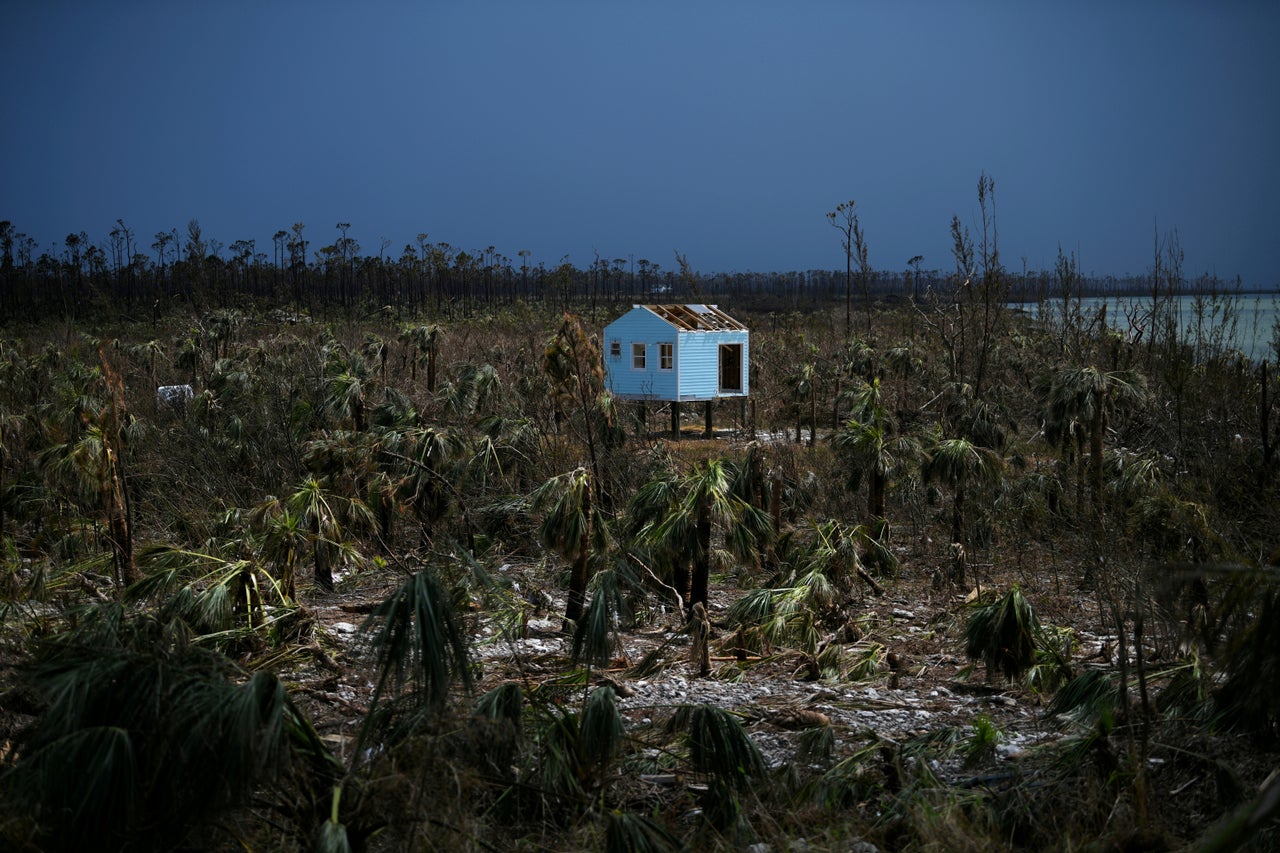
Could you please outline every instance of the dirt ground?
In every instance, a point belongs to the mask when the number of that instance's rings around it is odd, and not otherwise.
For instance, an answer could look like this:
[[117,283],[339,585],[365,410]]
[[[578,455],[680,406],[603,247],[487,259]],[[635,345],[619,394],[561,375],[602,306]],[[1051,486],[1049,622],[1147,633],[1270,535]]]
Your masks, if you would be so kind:
[[[741,591],[729,577],[713,578],[709,615],[713,625],[711,674],[701,678],[689,658],[689,640],[681,618],[660,606],[617,634],[616,656],[609,667],[591,672],[592,684],[613,684],[630,731],[640,736],[682,704],[707,703],[738,713],[769,765],[813,762],[804,751],[805,731],[829,725],[835,760],[871,744],[896,745],[932,738],[964,743],[985,720],[995,727],[995,749],[976,763],[957,749],[928,760],[933,774],[947,786],[995,791],[1031,777],[1056,778],[1049,755],[1076,732],[1046,715],[1047,696],[988,673],[964,655],[963,626],[967,606],[978,594],[979,588],[937,584],[937,569],[946,555],[901,551],[904,559],[895,577],[883,579],[883,595],[861,588],[846,608],[857,628],[829,632],[822,645],[840,644],[842,660],[867,662],[844,678],[821,677],[805,654],[783,648],[738,659],[724,616]],[[1225,813],[1252,796],[1280,763],[1280,756],[1238,736],[1204,734],[1208,729],[1164,722],[1153,729],[1146,763],[1151,807],[1163,848],[1194,840]],[[337,594],[306,601],[319,637],[317,664],[292,674],[324,736],[341,755],[351,743],[372,694],[372,677],[362,663],[363,621],[387,587],[352,577]],[[478,613],[472,618],[473,654],[481,674],[476,694],[511,679],[528,687],[556,679],[572,669],[570,640],[559,632],[564,602],[542,565],[510,563],[500,569],[532,601],[522,637],[507,637]],[[1019,568],[999,576],[979,567],[969,575],[997,594],[1019,582],[1043,623],[1069,628],[1074,633],[1073,671],[1118,668],[1118,638],[1107,632],[1094,591],[1080,589],[1078,573],[1057,569],[1047,578],[1027,569],[1028,559],[1019,559]],[[659,787],[674,784],[669,777],[640,778],[636,784]],[[1154,644],[1145,650],[1152,672],[1159,668],[1159,648]],[[642,662],[653,666],[638,674]]]

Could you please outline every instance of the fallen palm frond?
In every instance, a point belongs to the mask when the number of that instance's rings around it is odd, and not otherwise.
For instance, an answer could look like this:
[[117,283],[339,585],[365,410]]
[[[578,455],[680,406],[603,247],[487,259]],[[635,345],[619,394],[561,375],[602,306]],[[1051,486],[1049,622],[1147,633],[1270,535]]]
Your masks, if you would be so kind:
[[1164,680],[1166,685],[1156,696],[1156,708],[1167,718],[1180,717],[1205,722],[1212,717],[1214,709],[1211,679],[1198,654],[1191,653],[1178,666],[1148,675],[1149,682]]
[[970,659],[983,661],[990,679],[998,670],[1008,680],[1013,680],[1034,663],[1035,638],[1039,625],[1033,608],[1015,585],[1004,597],[992,603],[978,605],[973,608],[965,627],[966,654]]
[[636,581],[625,569],[625,563],[618,561],[612,567],[596,572],[587,587],[590,598],[575,626],[573,637],[572,655],[575,662],[585,662],[594,666],[606,666],[611,659],[616,645],[615,631],[620,620],[627,617],[630,611],[629,604],[624,591],[627,587],[635,589]]
[[374,610],[364,625],[367,630],[376,627],[371,646],[379,674],[373,701],[375,705],[390,687],[393,695],[407,687],[422,706],[437,710],[443,708],[449,689],[456,680],[470,690],[472,678],[467,652],[467,641],[453,608],[452,600],[434,573],[425,569],[412,576]]
[[1036,634],[1035,641],[1034,662],[1027,671],[1025,680],[1028,687],[1041,694],[1052,694],[1063,684],[1071,679],[1074,674],[1071,661],[1076,645],[1076,635],[1072,629],[1048,625],[1043,625]]
[[255,795],[281,794],[292,766],[330,778],[341,771],[274,674],[257,673],[249,677],[222,655],[191,645],[183,628],[147,617],[129,618],[115,605],[87,613],[79,629],[47,644],[29,675],[31,686],[48,702],[47,709],[20,745],[18,760],[2,780],[12,801],[29,805],[43,829],[42,843],[51,849],[171,849],[182,844],[192,831]]
[[796,758],[802,761],[815,762],[824,762],[830,759],[836,749],[835,732],[828,719],[826,723],[818,724],[803,730],[797,739]]
[[801,791],[803,797],[827,808],[843,808],[859,802],[868,791],[879,784],[872,765],[875,758],[879,755],[882,745],[878,738],[837,762],[819,776],[804,785]]
[[643,679],[652,677],[660,673],[675,662],[675,646],[681,641],[682,635],[674,634],[662,643],[645,654],[640,661],[626,671],[626,677],[634,679]]
[[231,559],[217,554],[178,548],[156,543],[137,552],[137,563],[147,574],[128,588],[127,595],[132,600],[158,600],[161,604],[161,611],[166,617],[183,619],[198,634],[213,634],[241,627],[252,629],[262,627],[264,620],[264,603],[276,607],[292,607],[278,581],[251,560],[242,558]]
[[761,650],[782,645],[790,645],[810,653],[816,652],[819,641],[815,601],[829,600],[830,584],[820,572],[815,571],[805,575],[795,586],[753,590],[744,595],[730,607],[727,617],[728,624],[755,632],[761,641],[759,645]]
[[1046,717],[1060,717],[1079,722],[1095,719],[1102,712],[1110,713],[1114,711],[1119,700],[1118,689],[1111,674],[1102,670],[1087,670],[1064,685],[1055,695],[1045,712]]
[[594,689],[586,700],[581,716],[577,747],[577,753],[581,766],[588,768],[599,778],[620,746],[624,733],[623,721],[617,706],[617,698],[613,688],[606,686]]
[[683,845],[671,831],[651,818],[624,812],[611,811],[606,819],[605,842],[605,853],[672,853],[682,849]]
[[750,779],[763,775],[765,768],[764,760],[758,748],[743,727],[738,716],[712,705],[700,704],[687,707],[687,737],[691,764],[696,772],[705,773],[734,787],[744,787]]
[[872,641],[863,641],[853,645],[848,654],[849,663],[845,672],[845,679],[852,681],[862,681],[878,677],[884,670],[887,651],[885,645]]

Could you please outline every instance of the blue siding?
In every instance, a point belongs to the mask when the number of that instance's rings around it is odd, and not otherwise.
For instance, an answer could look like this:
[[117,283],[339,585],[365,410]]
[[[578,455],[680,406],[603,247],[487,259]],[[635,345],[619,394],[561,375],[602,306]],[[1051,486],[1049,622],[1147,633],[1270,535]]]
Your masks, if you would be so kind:
[[[746,396],[748,392],[748,332],[744,330],[690,331],[681,329],[643,307],[637,306],[605,327],[602,342],[605,364],[607,386],[614,395],[626,399],[701,401],[727,396]],[[719,346],[724,343],[742,344],[742,389],[738,392],[721,393],[719,386]],[[660,347],[662,343],[673,344],[672,369],[661,370]],[[645,348],[645,366],[643,370],[633,367],[632,344],[643,344]]]
[[745,370],[742,379],[743,387],[741,392],[722,393],[720,386],[720,344],[743,344],[743,365],[747,364],[748,334],[742,331],[709,331],[681,332],[679,351],[680,375],[680,400],[705,400],[728,396],[746,396],[748,390]]

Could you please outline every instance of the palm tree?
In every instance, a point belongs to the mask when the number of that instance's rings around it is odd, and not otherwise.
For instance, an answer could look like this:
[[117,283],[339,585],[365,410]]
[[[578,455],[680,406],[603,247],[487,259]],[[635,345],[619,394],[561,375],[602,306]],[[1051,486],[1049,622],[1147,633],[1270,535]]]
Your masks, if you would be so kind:
[[534,491],[533,500],[535,509],[545,509],[546,513],[539,528],[540,540],[544,546],[560,554],[571,563],[568,597],[563,630],[571,632],[583,613],[588,580],[588,561],[593,551],[602,551],[605,546],[605,522],[593,508],[591,481],[587,469],[580,467],[574,471],[554,477]]
[[397,481],[397,494],[403,505],[412,511],[419,525],[423,542],[432,537],[436,523],[445,517],[457,496],[450,467],[463,451],[464,444],[455,433],[433,427],[418,427],[401,433],[403,452],[392,454],[407,466]]
[[1108,415],[1121,403],[1139,404],[1147,398],[1145,379],[1134,371],[1105,372],[1093,366],[1079,368],[1066,368],[1054,375],[1049,392],[1048,409],[1045,422],[1045,438],[1055,445],[1071,439],[1073,428],[1083,424],[1088,437],[1090,465],[1089,477],[1092,505],[1096,518],[1102,516],[1103,451]]
[[386,374],[388,357],[390,352],[388,344],[378,335],[374,333],[366,333],[361,349],[361,353],[365,358],[378,364],[381,384],[386,386]]
[[260,549],[262,556],[276,567],[282,598],[288,603],[296,602],[296,574],[304,553],[311,540],[299,514],[277,499],[271,497],[255,508],[250,517],[260,539]]
[[707,604],[712,548],[712,529],[718,526],[725,532],[726,542],[732,552],[744,557],[751,557],[757,543],[770,535],[771,525],[769,515],[753,505],[734,490],[737,471],[728,460],[714,459],[697,463],[691,471],[679,478],[660,478],[641,488],[631,510],[652,519],[641,531],[641,537],[659,550],[674,555],[676,589],[683,597],[684,567],[693,564],[687,606],[691,610],[695,603]]
[[[426,568],[406,580],[392,595],[377,606],[365,624],[366,629],[376,628],[371,645],[379,674],[373,699],[375,706],[388,691],[394,696],[405,687],[410,688],[413,700],[429,710],[442,711],[450,688],[455,681],[460,681],[469,690],[472,683],[466,634],[455,610],[452,597],[433,571]],[[376,715],[369,713],[366,728]]]
[[10,444],[20,435],[24,425],[24,420],[20,415],[10,413],[0,406],[0,544],[3,543],[6,518],[6,506],[9,498],[6,492],[7,485],[6,476],[6,465],[12,454]]
[[817,422],[817,402],[818,382],[816,365],[811,361],[796,366],[787,381],[791,391],[792,399],[796,414],[796,444],[801,443],[802,439],[803,404],[808,404],[810,428],[810,446],[814,446]]
[[164,347],[158,340],[153,339],[130,348],[129,352],[132,357],[146,359],[148,364],[148,376],[153,389],[157,385],[156,372],[156,360],[164,356]]
[[308,477],[286,501],[288,509],[296,513],[312,544],[316,582],[324,591],[333,591],[332,565],[333,549],[339,547],[350,527],[374,528],[375,520],[367,506],[359,499],[338,495],[328,491],[317,478]]
[[402,329],[398,339],[406,349],[406,357],[409,361],[411,373],[411,382],[416,383],[416,370],[419,362],[425,359],[427,363],[427,392],[434,395],[436,389],[436,368],[439,339],[443,331],[442,327],[435,324],[408,326]]
[[327,395],[325,399],[325,409],[342,417],[350,417],[356,432],[363,432],[365,428],[365,388],[364,377],[357,371],[344,371],[329,378],[327,384]]
[[[266,671],[250,674],[219,653],[190,642],[187,634],[170,623],[147,615],[129,618],[121,605],[107,605],[83,614],[78,627],[49,644],[38,664],[25,671],[26,688],[47,699],[47,707],[26,734],[5,779],[6,794],[36,818],[42,849],[73,850],[102,849],[169,850],[192,846],[220,846],[205,833],[224,825],[229,812],[252,801],[283,817],[300,805],[304,813],[314,790],[327,790],[345,771],[324,746],[307,717],[294,705],[280,679]],[[303,837],[315,827],[295,827]]]
[[292,593],[286,594],[284,581],[279,583],[262,569],[251,550],[251,543],[243,538],[221,543],[211,540],[207,551],[196,551],[160,544],[150,545],[140,550],[139,560],[148,570],[146,576],[128,589],[129,599],[158,599],[163,601],[162,614],[180,617],[199,636],[233,631],[242,618],[246,628],[255,629],[262,626],[264,591],[269,602],[276,607],[293,605]]
[[586,444],[597,494],[601,493],[605,484],[599,456],[597,435],[600,422],[610,420],[611,414],[607,406],[601,407],[601,401],[605,396],[603,356],[598,339],[584,329],[578,316],[566,313],[560,328],[544,347],[541,367],[550,387],[557,428],[567,417],[572,428],[576,428],[580,439]]
[[976,605],[970,614],[965,626],[966,655],[973,660],[983,660],[989,680],[998,669],[1008,680],[1012,680],[1031,667],[1035,659],[1036,638],[1040,631],[1040,626],[1034,610],[1024,597],[1018,587],[1014,586],[1004,597],[991,603]]
[[855,491],[859,487],[864,470],[868,476],[868,512],[879,539],[886,532],[885,511],[887,487],[896,470],[919,455],[919,445],[907,436],[895,436],[896,426],[894,419],[883,403],[879,378],[861,388],[854,397],[851,417],[833,438],[833,445],[844,455],[851,466],[850,483]]
[[977,445],[964,438],[953,438],[936,441],[924,464],[923,470],[926,480],[942,480],[953,488],[952,542],[968,546],[965,519],[965,503],[969,486],[974,484],[991,485],[999,482],[1003,469],[1003,460],[995,451]]
[[92,414],[83,413],[88,425],[76,439],[50,448],[43,454],[48,470],[54,479],[69,483],[76,496],[76,503],[97,513],[104,519],[116,583],[122,589],[136,581],[138,576],[133,554],[133,535],[124,467],[122,440],[114,405],[99,405]]
[[502,390],[502,382],[497,370],[490,364],[477,365],[467,364],[461,370],[456,381],[447,385],[441,393],[451,411],[460,416],[488,415],[500,397]]

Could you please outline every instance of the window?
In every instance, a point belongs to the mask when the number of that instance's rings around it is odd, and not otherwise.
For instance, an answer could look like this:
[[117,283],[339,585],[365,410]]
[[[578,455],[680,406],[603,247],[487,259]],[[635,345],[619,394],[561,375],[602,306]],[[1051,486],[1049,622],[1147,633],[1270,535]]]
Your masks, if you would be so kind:
[[610,359],[617,359],[621,357],[621,345],[619,340],[615,339],[610,339]]
[[646,345],[643,343],[632,343],[632,363],[633,369],[642,370],[646,369]]
[[672,370],[674,366],[674,345],[669,342],[659,343],[659,357],[661,370]]

